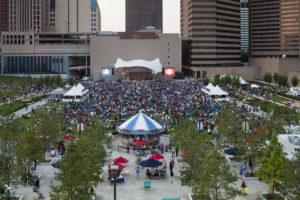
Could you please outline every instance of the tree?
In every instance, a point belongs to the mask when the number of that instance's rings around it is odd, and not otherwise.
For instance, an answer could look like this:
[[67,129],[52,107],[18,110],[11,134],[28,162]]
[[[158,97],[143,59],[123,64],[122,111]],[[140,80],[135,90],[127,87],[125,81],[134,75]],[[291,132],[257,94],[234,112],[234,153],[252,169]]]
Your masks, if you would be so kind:
[[272,81],[272,77],[271,73],[265,73],[263,77],[263,80],[268,83],[270,84]]
[[277,72],[275,72],[273,76],[274,83],[277,84],[278,84],[278,82],[279,76]]
[[292,200],[296,200],[300,199],[300,155],[296,153],[296,158],[295,160],[287,161],[282,169],[281,177],[280,178],[280,182],[277,187],[277,190],[287,199]]
[[257,176],[259,177],[268,184],[269,184],[271,188],[271,193],[273,197],[274,195],[275,187],[280,181],[282,170],[286,161],[285,155],[284,154],[282,145],[278,142],[278,139],[276,133],[273,133],[272,138],[269,144],[265,150],[264,151],[262,157],[258,159],[257,163],[259,167],[257,172]]
[[278,82],[279,85],[285,87],[288,85],[288,80],[287,76],[281,75],[279,75]]
[[221,155],[218,151],[217,147],[212,146],[209,142],[210,137],[204,133],[200,134],[195,132],[191,133],[190,131],[184,131],[180,133],[181,140],[180,143],[180,148],[185,152],[189,152],[188,156],[184,157],[184,162],[187,164],[182,166],[181,173],[183,176],[182,183],[189,185],[192,189],[193,194],[200,199],[206,199],[211,198],[215,200],[223,200],[232,199],[241,193],[232,185],[238,180],[237,176],[233,175],[230,170],[229,166]]
[[90,189],[97,186],[102,180],[100,176],[103,171],[102,167],[107,162],[108,152],[106,151],[107,147],[106,143],[109,141],[101,134],[99,134],[98,130],[94,131],[90,129],[88,130],[92,132],[86,132],[82,136],[78,142],[73,141],[68,145],[66,149],[67,151],[66,155],[62,158],[60,166],[60,171],[55,175],[55,179],[59,181],[60,185],[52,187],[51,199],[57,199],[66,200],[79,199],[86,200],[90,199]]
[[32,172],[32,163],[37,162],[43,158],[43,149],[44,149],[42,140],[36,132],[32,130],[28,130],[30,131],[25,131],[21,136],[20,141],[17,143],[16,148],[16,155],[18,167],[18,174],[21,176],[25,184],[27,181],[29,176],[31,176]]
[[249,55],[248,52],[242,51],[241,52],[241,61],[244,62],[248,62]]
[[215,85],[219,85],[221,83],[220,76],[219,74],[216,74],[214,78],[214,83]]
[[297,86],[299,82],[299,78],[297,76],[293,76],[291,81],[293,86],[296,87]]
[[240,80],[241,79],[237,76],[234,76],[232,79],[232,84],[237,85],[235,86],[240,86],[241,85]]
[[[16,158],[15,151],[15,144],[13,136],[13,123],[5,123],[5,125],[1,125],[0,130],[0,184],[1,182],[0,186],[1,188],[1,184],[10,186],[18,183],[17,176],[17,167],[15,161],[15,156]],[[6,195],[6,199],[10,200],[10,194],[8,191]]]

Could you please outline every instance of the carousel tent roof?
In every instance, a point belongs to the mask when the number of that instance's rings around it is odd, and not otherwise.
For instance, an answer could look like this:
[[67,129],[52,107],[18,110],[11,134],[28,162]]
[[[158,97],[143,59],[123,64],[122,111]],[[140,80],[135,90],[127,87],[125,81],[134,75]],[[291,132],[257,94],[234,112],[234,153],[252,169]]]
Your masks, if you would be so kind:
[[157,58],[151,61],[142,60],[138,60],[124,61],[123,59],[119,58],[118,57],[117,61],[114,66],[115,66],[116,69],[124,67],[144,67],[151,70],[156,74],[160,72],[162,72],[162,65],[159,58]]
[[143,113],[139,113],[128,120],[126,121],[117,128],[118,132],[126,134],[136,135],[140,135],[155,134],[160,133],[164,131],[164,127],[162,126],[157,122],[150,118],[144,114]]

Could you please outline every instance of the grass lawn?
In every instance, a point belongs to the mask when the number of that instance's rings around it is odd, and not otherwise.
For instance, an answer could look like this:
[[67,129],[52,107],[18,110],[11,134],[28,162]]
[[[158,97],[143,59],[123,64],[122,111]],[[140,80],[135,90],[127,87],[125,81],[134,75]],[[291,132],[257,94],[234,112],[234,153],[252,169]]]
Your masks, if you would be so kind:
[[31,84],[33,80],[29,77],[20,77],[8,76],[0,75],[0,96],[1,100],[4,96],[9,96],[7,97],[13,98],[16,96],[20,96],[23,88],[24,88]]
[[290,101],[285,98],[275,95],[273,96],[272,96],[271,100],[272,100],[276,102],[281,103],[285,105],[287,100],[288,101]]

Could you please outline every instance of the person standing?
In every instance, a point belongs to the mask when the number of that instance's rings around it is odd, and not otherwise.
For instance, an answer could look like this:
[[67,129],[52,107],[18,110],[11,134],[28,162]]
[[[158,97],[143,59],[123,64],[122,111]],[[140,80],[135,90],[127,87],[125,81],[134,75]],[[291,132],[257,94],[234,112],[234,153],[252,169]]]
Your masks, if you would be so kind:
[[178,157],[179,149],[180,148],[176,147],[176,157]]
[[161,148],[161,152],[163,155],[164,149],[164,145],[162,143]]
[[136,168],[136,178],[139,179],[140,169],[138,165]]

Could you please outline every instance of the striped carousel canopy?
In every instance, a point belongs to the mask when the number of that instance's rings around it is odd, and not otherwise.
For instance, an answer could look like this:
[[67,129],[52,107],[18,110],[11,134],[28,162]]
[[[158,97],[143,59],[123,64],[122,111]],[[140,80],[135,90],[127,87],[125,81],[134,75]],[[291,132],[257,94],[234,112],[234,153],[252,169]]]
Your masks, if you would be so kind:
[[126,121],[118,127],[117,126],[117,130],[119,133],[135,135],[139,135],[156,134],[160,133],[164,131],[164,127],[159,124],[159,123],[142,113],[139,113],[128,120]]

